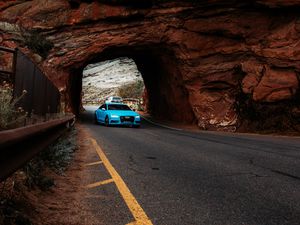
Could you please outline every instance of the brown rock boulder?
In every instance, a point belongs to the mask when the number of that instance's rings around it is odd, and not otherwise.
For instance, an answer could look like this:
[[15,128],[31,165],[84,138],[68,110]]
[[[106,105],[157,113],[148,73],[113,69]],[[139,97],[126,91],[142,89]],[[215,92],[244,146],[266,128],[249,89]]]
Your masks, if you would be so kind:
[[206,76],[200,79],[195,83],[193,85],[188,87],[189,93],[189,99],[192,105],[194,113],[198,121],[198,126],[203,129],[232,130],[232,126],[234,127],[238,121],[238,117],[235,108],[235,90],[239,84],[236,76],[234,76],[232,72],[225,72]]
[[253,98],[255,101],[268,102],[274,102],[278,101],[291,99],[295,95],[298,88],[298,79],[296,74],[294,71],[282,70],[278,70],[272,69],[266,66],[264,74],[261,80],[258,85],[254,89],[253,94]]
[[253,91],[260,81],[261,77],[262,77],[263,65],[261,64],[256,61],[246,61],[241,64],[242,70],[242,71],[246,73],[246,76],[243,78],[242,83],[242,89],[244,93],[248,94],[252,94]]

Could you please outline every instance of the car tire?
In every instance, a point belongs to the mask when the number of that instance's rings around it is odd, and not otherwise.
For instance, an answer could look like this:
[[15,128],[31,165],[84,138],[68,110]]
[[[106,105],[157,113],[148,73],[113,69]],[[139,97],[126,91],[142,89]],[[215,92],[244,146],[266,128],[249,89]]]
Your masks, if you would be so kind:
[[136,128],[140,128],[140,125],[135,125],[132,127]]
[[109,123],[109,119],[107,115],[105,118],[105,126],[109,127],[107,126],[111,125]]
[[99,123],[98,122],[96,112],[94,115],[94,123],[98,125]]

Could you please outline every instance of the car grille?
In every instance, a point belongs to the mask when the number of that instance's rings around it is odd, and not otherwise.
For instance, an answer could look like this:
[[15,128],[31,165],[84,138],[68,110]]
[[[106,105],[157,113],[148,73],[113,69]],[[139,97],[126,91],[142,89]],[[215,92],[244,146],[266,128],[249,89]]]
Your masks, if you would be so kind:
[[132,116],[121,116],[120,118],[121,122],[134,122],[134,117]]

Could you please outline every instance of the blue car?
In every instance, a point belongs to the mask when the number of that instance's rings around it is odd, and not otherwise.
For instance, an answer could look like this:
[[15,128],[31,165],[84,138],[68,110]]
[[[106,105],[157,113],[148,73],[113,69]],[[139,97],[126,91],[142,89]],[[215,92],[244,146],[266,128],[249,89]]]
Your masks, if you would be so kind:
[[102,105],[95,111],[95,122],[98,123],[105,124],[106,126],[115,125],[123,125],[135,127],[140,127],[141,122],[141,118],[139,114],[131,110],[126,104],[120,103],[106,103]]

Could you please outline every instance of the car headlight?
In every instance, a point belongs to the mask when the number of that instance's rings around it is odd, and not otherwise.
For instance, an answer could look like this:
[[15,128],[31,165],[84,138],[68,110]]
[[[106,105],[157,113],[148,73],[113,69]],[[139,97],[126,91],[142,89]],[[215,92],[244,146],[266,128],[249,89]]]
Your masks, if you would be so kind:
[[140,119],[140,116],[135,116],[135,119]]
[[119,118],[119,116],[117,115],[111,115],[111,118]]

